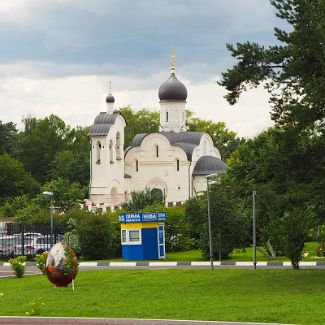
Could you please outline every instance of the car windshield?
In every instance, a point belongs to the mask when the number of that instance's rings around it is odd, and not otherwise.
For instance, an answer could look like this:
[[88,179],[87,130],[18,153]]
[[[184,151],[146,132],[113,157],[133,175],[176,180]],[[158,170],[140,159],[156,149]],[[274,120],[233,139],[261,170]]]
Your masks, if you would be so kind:
[[36,241],[37,244],[47,244],[47,239],[43,237],[39,237],[41,238],[37,238]]

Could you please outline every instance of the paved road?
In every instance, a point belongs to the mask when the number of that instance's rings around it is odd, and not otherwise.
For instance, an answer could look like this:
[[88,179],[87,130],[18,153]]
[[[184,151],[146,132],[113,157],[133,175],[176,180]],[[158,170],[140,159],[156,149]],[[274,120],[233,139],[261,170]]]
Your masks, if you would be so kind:
[[[9,277],[14,276],[14,274],[10,267],[6,266],[0,266],[0,278]],[[30,275],[41,274],[40,270],[33,266],[26,266],[25,276],[26,275]]]
[[170,320],[130,319],[104,318],[100,319],[96,318],[61,318],[29,317],[0,317],[0,324],[16,325],[20,325],[22,324],[26,325],[43,324],[55,324],[59,325],[68,324],[80,324],[95,325],[99,324],[114,325],[177,325],[183,325],[187,324],[192,325],[247,325],[284,325],[286,324],[256,323],[228,322],[208,321],[201,321],[179,320]]

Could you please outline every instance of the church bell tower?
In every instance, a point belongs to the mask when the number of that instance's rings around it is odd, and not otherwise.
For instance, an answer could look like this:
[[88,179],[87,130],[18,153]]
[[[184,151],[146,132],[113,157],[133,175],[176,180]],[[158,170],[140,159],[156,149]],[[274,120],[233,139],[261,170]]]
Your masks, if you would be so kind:
[[160,101],[160,126],[159,131],[164,132],[181,132],[186,131],[185,120],[185,107],[187,96],[187,90],[183,83],[176,78],[175,69],[174,59],[175,59],[174,51],[172,48],[171,59],[171,73],[169,79],[160,86],[158,94]]

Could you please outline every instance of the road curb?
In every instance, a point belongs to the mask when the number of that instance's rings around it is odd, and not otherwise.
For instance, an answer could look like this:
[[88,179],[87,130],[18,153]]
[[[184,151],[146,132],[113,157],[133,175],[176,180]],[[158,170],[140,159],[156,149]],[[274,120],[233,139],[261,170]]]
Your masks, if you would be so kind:
[[[158,261],[154,262],[138,261],[133,262],[80,262],[79,266],[83,268],[92,267],[123,267],[130,268],[139,267],[191,267],[207,267],[211,265],[210,262],[206,261],[178,262],[170,262]],[[240,261],[242,262],[215,261],[213,263],[214,267],[254,267],[253,262],[248,262]],[[291,267],[291,262],[257,262],[257,267]],[[300,262],[300,267],[325,267],[325,262]],[[11,263],[5,262],[0,262],[0,267],[9,267]],[[26,263],[26,266],[36,266],[36,263],[30,261]]]

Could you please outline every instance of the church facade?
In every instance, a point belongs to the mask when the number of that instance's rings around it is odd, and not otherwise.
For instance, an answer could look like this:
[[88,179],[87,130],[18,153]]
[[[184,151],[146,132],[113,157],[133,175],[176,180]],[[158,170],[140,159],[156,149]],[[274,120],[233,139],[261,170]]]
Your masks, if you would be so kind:
[[206,190],[206,175],[223,172],[226,168],[226,164],[221,159],[220,152],[214,145],[210,135],[203,132],[187,132],[185,125],[185,108],[187,96],[187,90],[183,83],[176,78],[173,62],[169,79],[161,85],[158,92],[160,103],[160,128],[154,133],[147,133],[137,134],[130,145],[124,151],[124,130],[128,123],[121,114],[113,109],[115,100],[111,93],[106,97],[107,111],[99,113],[90,129],[88,135],[91,141],[89,199],[86,203],[89,209],[114,210],[118,208],[120,204],[128,200],[132,191],[141,191],[147,188],[161,193],[167,206],[178,205]]

